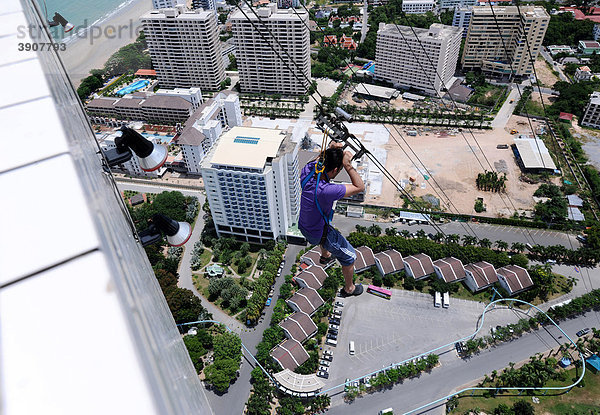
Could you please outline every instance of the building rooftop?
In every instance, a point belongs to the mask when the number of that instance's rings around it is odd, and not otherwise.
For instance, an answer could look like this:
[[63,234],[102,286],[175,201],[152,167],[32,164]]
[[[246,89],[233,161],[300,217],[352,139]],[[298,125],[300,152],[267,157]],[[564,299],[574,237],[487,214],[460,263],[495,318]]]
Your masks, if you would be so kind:
[[568,219],[574,221],[579,221],[577,222],[584,221],[585,217],[581,211],[578,207],[574,207],[570,206],[568,208]]
[[356,93],[363,95],[373,96],[374,97],[387,100],[391,100],[399,95],[399,91],[394,88],[390,88],[386,87],[369,84],[360,83],[356,85]]
[[101,98],[96,98],[91,100],[87,105],[88,108],[114,108],[115,103],[119,100],[119,98],[99,97]]
[[313,392],[321,390],[324,386],[324,384],[315,374],[305,375],[298,374],[288,369],[285,369],[273,375],[276,381],[283,387],[294,392],[305,393]]
[[574,115],[572,113],[560,112],[559,117],[560,119],[565,120],[572,121]]
[[150,69],[139,69],[139,70],[135,72],[135,76],[156,76],[156,70]]
[[320,265],[320,262],[321,252],[319,247],[314,247],[314,248],[308,251],[301,257],[301,261],[310,265],[315,265],[320,266],[325,269],[326,269],[335,263],[333,261],[324,266]]
[[470,271],[473,275],[476,284],[478,288],[486,287],[493,284],[498,281],[497,275],[493,265],[484,261],[466,265],[464,270]]
[[[420,40],[442,39],[453,36],[462,36],[463,28],[444,25],[437,23],[432,24],[429,29],[421,28],[392,24],[380,23],[378,33],[400,34],[404,37],[415,38],[415,33]],[[419,3],[423,2],[420,0],[414,0],[413,2]]]
[[376,261],[378,262],[385,275],[397,272],[403,269],[404,267],[402,256],[399,252],[394,249],[391,249],[375,254]]
[[[519,7],[510,5],[494,6],[493,8],[488,4],[481,6],[473,6],[473,15],[489,14],[492,15],[495,13],[497,15],[519,15]],[[522,15],[539,18],[543,18],[544,17],[549,19],[550,17],[544,8],[539,6],[520,6],[520,10]]]
[[453,257],[446,257],[448,258],[439,259],[433,262],[434,266],[438,267],[440,271],[445,282],[449,283],[461,280],[465,278],[465,271],[463,265],[461,261]]
[[300,310],[307,314],[312,315],[312,313],[321,306],[324,302],[323,300],[317,292],[317,291],[309,287],[304,287],[296,292],[291,298],[286,301],[296,304]]
[[511,294],[525,290],[533,286],[534,284],[527,270],[521,267],[514,265],[508,265],[497,270],[498,274],[504,277],[510,289]]
[[541,139],[525,138],[515,138],[514,141],[523,164],[526,169],[539,169],[541,168],[555,170],[556,166],[547,148]]
[[302,342],[311,336],[317,331],[317,327],[308,314],[301,312],[296,312],[278,324],[285,330],[289,338],[295,339],[299,342]]
[[409,265],[413,273],[414,278],[417,279],[433,273],[435,272],[431,258],[427,255],[422,253],[403,258],[404,263]]
[[160,108],[190,110],[192,107],[192,103],[183,98],[175,96],[157,95],[150,95],[141,104],[142,107]]
[[583,205],[583,200],[578,196],[574,194],[572,194],[566,196],[568,203],[569,206],[576,207],[582,207]]
[[310,358],[308,353],[299,342],[293,339],[288,339],[274,348],[270,353],[273,358],[285,369],[293,370]]
[[215,145],[214,153],[209,163],[215,165],[219,165],[245,167],[259,169],[264,168],[265,164],[271,159],[275,158],[278,154],[279,149],[287,135],[285,131],[273,129],[250,127],[244,127],[236,126],[231,129],[222,135]]
[[296,280],[303,280],[304,284],[316,290],[322,287],[323,283],[327,277],[327,274],[321,266],[312,265],[307,268],[295,277]]
[[355,249],[356,255],[356,259],[354,265],[355,270],[357,271],[366,269],[375,265],[375,258],[373,252],[370,247],[362,246]]
[[144,98],[122,98],[115,102],[114,107],[117,108],[140,108],[140,104],[144,101]]
[[169,8],[157,10],[152,10],[144,14],[140,18],[140,20],[147,19],[163,19],[192,20],[204,20],[212,17],[213,12],[210,10],[197,9],[193,10],[189,10],[184,6],[181,7]]

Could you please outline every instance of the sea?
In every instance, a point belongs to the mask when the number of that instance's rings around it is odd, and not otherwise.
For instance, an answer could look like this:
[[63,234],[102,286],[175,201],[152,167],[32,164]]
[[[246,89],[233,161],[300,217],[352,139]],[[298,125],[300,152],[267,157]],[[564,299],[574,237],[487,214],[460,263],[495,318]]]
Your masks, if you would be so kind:
[[76,27],[70,32],[65,34],[60,26],[50,29],[55,40],[69,43],[82,36],[90,27],[101,23],[112,16],[134,0],[36,0],[42,13],[47,15],[48,19],[52,19],[55,12],[60,13],[64,18]]

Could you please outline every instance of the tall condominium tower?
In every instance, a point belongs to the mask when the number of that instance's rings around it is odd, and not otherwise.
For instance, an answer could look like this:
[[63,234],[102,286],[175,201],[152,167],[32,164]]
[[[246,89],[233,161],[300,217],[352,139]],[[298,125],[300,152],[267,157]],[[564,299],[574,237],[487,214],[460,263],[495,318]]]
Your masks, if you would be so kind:
[[213,10],[217,10],[216,1],[214,0],[192,0],[192,7],[195,9]]
[[158,9],[171,8],[175,7],[178,5],[185,5],[185,0],[152,0],[153,6],[154,9]]
[[202,162],[201,170],[212,215],[219,236],[229,236],[248,242],[263,243],[269,240],[283,238],[297,225],[300,202],[300,192],[298,160],[299,144],[291,142],[290,134],[280,130],[237,126],[222,135]]
[[[308,27],[309,17],[307,13],[299,11],[295,12],[290,9],[280,11],[274,3],[266,7],[258,8],[256,12],[260,19],[255,16],[252,11],[245,9],[249,21],[239,9],[231,18],[234,37],[237,50],[236,56],[240,79],[241,88],[243,92],[258,92],[274,93],[286,95],[300,95],[306,93],[309,85],[310,73],[310,35]],[[279,53],[274,53],[273,47]]]
[[216,14],[212,11],[196,10],[190,11],[181,6],[173,8],[150,11],[141,17],[153,65],[157,72],[157,76],[161,86],[169,88],[178,87],[200,87],[204,90],[218,90],[220,84],[225,78],[225,70],[221,53]]
[[[521,14],[516,6],[497,6],[492,9],[490,6],[475,6],[473,10],[462,58],[462,65],[465,70],[479,68],[491,75],[500,77],[510,75],[512,63],[514,75],[520,76],[532,74],[532,59],[534,63],[540,50],[550,18],[544,7],[520,6]],[[527,50],[529,44],[531,56]],[[501,37],[498,28],[500,26]]]
[[381,23],[377,34],[375,78],[389,82],[402,87],[410,87],[421,90],[429,94],[435,94],[440,92],[442,88],[447,87],[455,71],[461,40],[462,29],[433,23],[429,29],[414,28],[414,33],[410,27]]

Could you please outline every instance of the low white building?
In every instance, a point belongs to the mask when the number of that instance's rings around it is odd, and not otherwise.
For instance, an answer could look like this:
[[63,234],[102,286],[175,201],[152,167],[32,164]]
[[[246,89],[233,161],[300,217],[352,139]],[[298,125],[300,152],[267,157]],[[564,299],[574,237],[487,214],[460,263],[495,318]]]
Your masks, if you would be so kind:
[[596,128],[600,128],[600,91],[596,91],[591,94],[590,99],[586,107],[584,115],[581,122],[581,125]]
[[587,66],[582,66],[577,68],[575,72],[574,77],[576,81],[587,81],[591,80],[593,73],[592,75],[591,69]]
[[429,11],[433,11],[436,7],[436,0],[402,0],[402,11],[408,14],[423,14]]
[[200,164],[213,145],[225,130],[242,124],[241,111],[237,94],[230,92],[220,92],[215,97],[208,100],[194,112],[185,124],[177,143],[181,146],[184,162],[189,173],[194,174],[200,174]]
[[480,261],[480,262],[469,264],[464,267],[466,275],[465,283],[472,292],[477,292],[495,284],[498,280],[496,271],[493,265],[484,261]]
[[195,110],[203,103],[203,98],[201,93],[201,89],[197,87],[192,87],[190,88],[158,89],[155,93],[155,95],[163,96],[180,97],[184,99],[192,104],[192,109]]

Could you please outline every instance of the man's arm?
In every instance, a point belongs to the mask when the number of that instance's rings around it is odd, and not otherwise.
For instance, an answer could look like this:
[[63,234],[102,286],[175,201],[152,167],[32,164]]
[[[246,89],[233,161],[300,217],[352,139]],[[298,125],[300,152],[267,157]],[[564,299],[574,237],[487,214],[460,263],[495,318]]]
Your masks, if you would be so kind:
[[360,193],[364,191],[365,189],[364,183],[360,176],[356,170],[351,164],[352,156],[351,152],[345,151],[344,153],[343,166],[349,176],[351,180],[351,184],[345,184],[346,190],[344,197],[349,197]]

